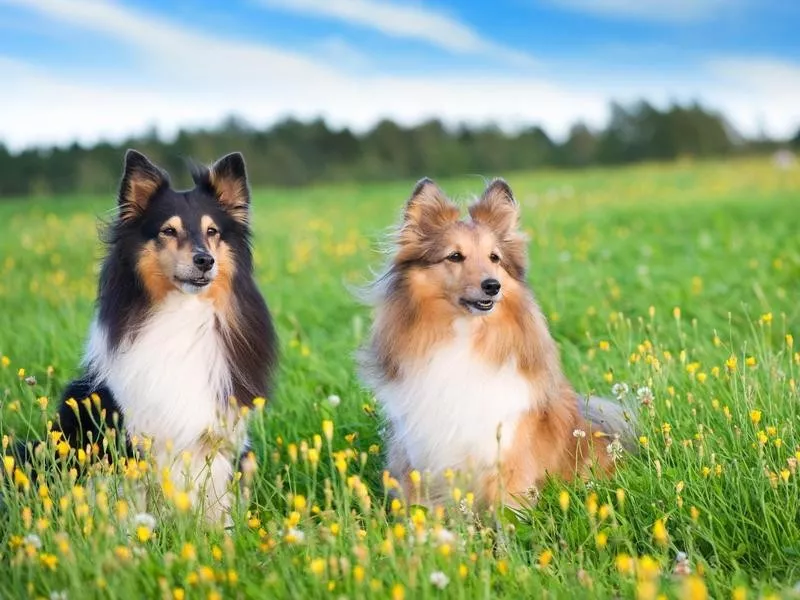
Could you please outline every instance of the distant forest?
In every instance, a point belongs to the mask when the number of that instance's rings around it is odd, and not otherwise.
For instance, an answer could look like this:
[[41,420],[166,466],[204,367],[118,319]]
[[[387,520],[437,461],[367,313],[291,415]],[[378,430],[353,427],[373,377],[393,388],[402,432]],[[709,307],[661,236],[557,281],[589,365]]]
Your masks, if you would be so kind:
[[[41,148],[12,153],[0,143],[0,197],[73,193],[110,193],[116,188],[124,149],[135,146],[174,174],[176,184],[186,184],[184,163],[188,157],[205,163],[233,150],[244,152],[252,185],[296,186],[319,181],[356,180],[384,180],[430,176],[438,177],[476,173],[490,175],[548,166],[567,168],[693,157],[699,158],[772,151],[781,143],[766,139],[746,139],[737,134],[722,115],[696,104],[671,106],[663,111],[643,101],[629,106],[612,103],[610,120],[605,128],[595,132],[580,122],[574,125],[565,140],[559,144],[537,125],[510,133],[493,126],[473,127],[464,125],[452,128],[435,119],[412,127],[404,127],[386,119],[370,130],[359,135],[346,128],[333,130],[322,119],[304,123],[290,118],[267,129],[256,129],[233,117],[216,128],[180,132],[172,141],[163,140],[154,132],[116,144],[100,143],[87,148],[77,144],[66,147]],[[793,139],[782,141],[782,145],[800,149],[800,129]]]

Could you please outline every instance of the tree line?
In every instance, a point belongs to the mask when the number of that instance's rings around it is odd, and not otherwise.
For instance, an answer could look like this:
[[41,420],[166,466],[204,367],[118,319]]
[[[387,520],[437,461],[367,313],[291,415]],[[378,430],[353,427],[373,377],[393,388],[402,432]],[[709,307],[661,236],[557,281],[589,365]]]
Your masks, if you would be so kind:
[[[320,119],[309,122],[287,119],[263,130],[232,117],[216,128],[196,130],[181,130],[173,140],[162,140],[155,131],[116,144],[101,142],[87,148],[76,143],[67,147],[33,148],[13,154],[0,143],[0,197],[73,193],[108,193],[114,190],[120,175],[122,153],[128,147],[138,148],[175,175],[176,184],[185,185],[185,159],[208,161],[234,150],[244,152],[253,185],[295,186],[320,181],[416,178],[424,174],[439,177],[471,173],[490,174],[548,166],[565,168],[675,159],[681,157],[716,157],[736,153],[769,151],[778,147],[778,142],[764,137],[750,141],[738,135],[722,115],[697,104],[673,105],[661,110],[644,101],[630,105],[612,104],[609,121],[604,129],[597,131],[577,122],[563,142],[554,141],[541,127],[533,126],[511,133],[494,126],[448,128],[437,119],[407,128],[385,119],[361,135],[347,128],[333,129]],[[789,145],[800,150],[800,129]]]

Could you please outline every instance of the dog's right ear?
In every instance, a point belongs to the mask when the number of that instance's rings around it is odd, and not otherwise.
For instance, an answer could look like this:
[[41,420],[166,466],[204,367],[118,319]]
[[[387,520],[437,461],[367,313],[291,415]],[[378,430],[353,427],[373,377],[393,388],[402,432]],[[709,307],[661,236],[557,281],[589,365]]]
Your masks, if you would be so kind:
[[458,220],[459,216],[459,210],[457,206],[450,202],[437,185],[429,178],[423,178],[416,185],[405,207],[400,238],[400,243],[417,241]]
[[167,174],[149,160],[145,155],[133,149],[128,149],[125,155],[123,176],[121,182],[118,196],[119,218],[124,221],[131,220],[142,214],[155,194],[162,188],[170,183]]

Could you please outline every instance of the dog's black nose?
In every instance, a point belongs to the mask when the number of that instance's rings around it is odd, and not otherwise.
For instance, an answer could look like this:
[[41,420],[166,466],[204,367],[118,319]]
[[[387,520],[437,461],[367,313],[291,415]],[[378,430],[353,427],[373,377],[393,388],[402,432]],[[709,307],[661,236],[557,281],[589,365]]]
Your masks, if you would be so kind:
[[496,279],[492,278],[488,278],[481,282],[481,288],[486,294],[490,296],[494,296],[498,294],[500,290],[501,286],[500,282]]
[[196,267],[205,272],[210,270],[213,266],[215,261],[213,257],[209,254],[205,252],[198,252],[193,257],[193,262]]

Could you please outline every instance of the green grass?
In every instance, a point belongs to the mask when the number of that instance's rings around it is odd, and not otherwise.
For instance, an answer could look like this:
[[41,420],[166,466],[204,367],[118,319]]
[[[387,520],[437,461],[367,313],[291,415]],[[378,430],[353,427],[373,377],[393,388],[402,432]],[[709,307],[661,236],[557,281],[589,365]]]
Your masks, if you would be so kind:
[[[523,206],[524,224],[531,234],[531,282],[560,345],[566,371],[578,389],[610,395],[612,383],[626,382],[632,394],[645,385],[652,391],[652,407],[642,410],[640,453],[625,457],[614,479],[569,485],[554,481],[541,490],[540,502],[524,516],[501,513],[471,521],[452,505],[441,513],[387,506],[382,481],[380,425],[371,394],[359,386],[352,356],[369,327],[369,312],[354,301],[346,286],[366,282],[382,258],[374,251],[410,191],[413,182],[259,191],[254,200],[257,279],[272,309],[281,339],[282,361],[276,394],[251,424],[260,460],[249,505],[230,536],[201,527],[192,513],[181,513],[169,501],[147,508],[158,522],[151,538],[141,541],[130,518],[145,507],[130,506],[127,519],[117,513],[117,487],[135,485],[123,473],[76,484],[69,473],[51,470],[47,492],[15,486],[12,473],[0,472],[6,507],[0,518],[0,598],[46,597],[65,590],[70,598],[361,597],[631,597],[746,597],[789,596],[800,575],[800,487],[795,467],[800,451],[797,380],[800,367],[800,239],[797,223],[800,172],[779,172],[766,162],[741,161],[569,172],[516,173],[507,176]],[[0,429],[4,435],[42,435],[64,383],[75,374],[91,315],[99,256],[95,222],[114,205],[109,197],[11,201],[0,204],[0,353],[11,362],[0,369]],[[480,178],[441,182],[449,193],[464,198],[482,187]],[[335,425],[331,444],[322,436],[319,465],[307,457],[327,418]],[[695,578],[672,576],[677,552],[685,552]],[[431,584],[431,574],[441,570],[450,580],[442,591]],[[304,535],[302,541],[286,535],[288,522]],[[359,480],[339,475],[335,458]],[[656,522],[665,524],[666,537],[653,534]],[[35,385],[25,383],[18,369],[36,377]],[[342,399],[338,408],[326,401],[334,393]],[[24,537],[37,533],[41,549]],[[37,399],[48,398],[44,413]]]

